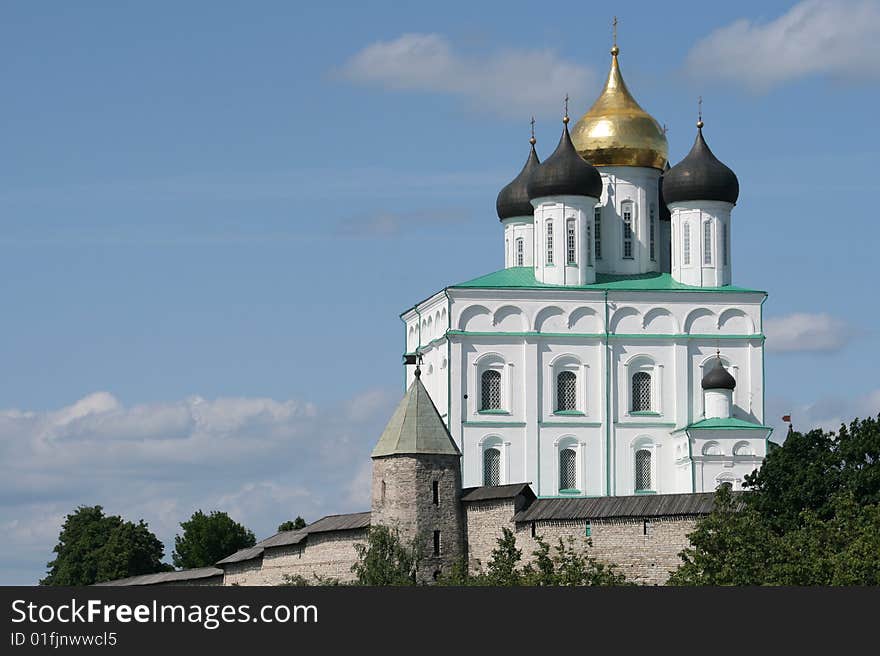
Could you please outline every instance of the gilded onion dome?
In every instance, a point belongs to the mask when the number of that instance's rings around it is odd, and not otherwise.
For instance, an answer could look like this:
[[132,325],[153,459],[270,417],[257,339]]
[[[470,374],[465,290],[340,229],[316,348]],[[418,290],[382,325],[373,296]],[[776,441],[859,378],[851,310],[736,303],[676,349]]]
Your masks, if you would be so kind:
[[655,168],[662,171],[667,162],[668,144],[664,131],[656,120],[641,107],[629,91],[621,75],[618,62],[619,50],[616,45],[611,49],[612,59],[611,68],[605,87],[591,108],[577,122],[572,131],[572,140],[579,154],[595,166],[631,166]]
[[701,119],[697,124],[698,132],[694,145],[686,157],[663,175],[662,191],[664,202],[669,203],[684,201],[723,201],[734,204],[738,201],[739,185],[737,177],[733,171],[715,157],[703,137],[702,131],[703,123]]
[[507,185],[499,192],[496,202],[497,213],[500,220],[515,217],[532,216],[534,209],[530,203],[527,188],[527,183],[533,173],[540,163],[535,148],[535,140],[533,136],[530,140],[531,149],[522,171]]
[[534,170],[527,183],[527,191],[530,199],[561,195],[571,195],[591,197],[598,199],[601,195],[603,186],[600,174],[596,168],[579,156],[572,143],[568,129],[568,115],[563,120],[564,126],[558,146],[552,154]]

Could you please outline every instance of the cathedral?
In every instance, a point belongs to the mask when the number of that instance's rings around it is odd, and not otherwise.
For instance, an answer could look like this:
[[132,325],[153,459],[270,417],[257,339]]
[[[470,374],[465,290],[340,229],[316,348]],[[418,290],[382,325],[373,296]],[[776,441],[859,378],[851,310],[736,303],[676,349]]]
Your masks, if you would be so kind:
[[734,286],[731,220],[740,189],[736,175],[709,149],[700,119],[692,149],[682,161],[670,167],[665,130],[640,106],[623,81],[615,44],[607,81],[593,106],[570,129],[567,107],[558,146],[541,162],[533,135],[523,170],[498,194],[496,206],[503,233],[504,268],[472,280],[446,287],[403,312],[409,380],[417,362],[422,362],[422,379],[461,452],[464,487],[530,481],[539,497],[588,497],[706,492],[725,482],[739,489],[744,476],[761,465],[771,430],[764,422],[762,306],[767,293]]
[[571,540],[639,584],[663,584],[677,565],[698,519],[712,511],[714,490],[723,483],[739,489],[745,476],[762,465],[771,431],[764,423],[762,306],[767,293],[733,285],[731,222],[739,191],[737,176],[708,148],[700,119],[693,147],[683,160],[670,168],[665,130],[636,102],[622,78],[615,44],[608,79],[596,102],[570,129],[567,107],[557,147],[542,163],[533,137],[523,170],[498,194],[496,207],[503,231],[504,269],[438,291],[404,312],[407,391],[372,451],[371,510],[324,517],[299,530],[282,531],[205,568],[122,579],[110,585],[278,585],[300,576],[307,581],[352,581],[358,545],[364,545],[370,526],[392,526],[424,554],[417,577],[427,583],[464,561],[470,571],[484,570],[503,528],[510,529],[527,562],[541,541]]

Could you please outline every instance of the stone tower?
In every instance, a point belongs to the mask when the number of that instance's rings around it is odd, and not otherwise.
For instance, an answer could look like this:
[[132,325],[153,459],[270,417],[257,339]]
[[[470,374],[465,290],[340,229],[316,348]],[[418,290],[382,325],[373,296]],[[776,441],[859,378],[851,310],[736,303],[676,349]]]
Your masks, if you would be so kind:
[[461,560],[464,554],[464,534],[461,507],[461,454],[420,379],[420,371],[417,367],[413,381],[382,434],[372,453],[372,503],[371,526],[382,525],[397,528],[403,541],[415,541],[422,551],[423,559],[418,575],[421,580],[429,581]]

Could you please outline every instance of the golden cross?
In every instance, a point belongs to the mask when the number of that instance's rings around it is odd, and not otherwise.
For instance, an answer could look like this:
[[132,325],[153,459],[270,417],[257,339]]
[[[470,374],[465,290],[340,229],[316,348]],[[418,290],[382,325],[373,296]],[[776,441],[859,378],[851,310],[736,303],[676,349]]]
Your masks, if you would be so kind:
[[616,46],[617,44],[617,30],[618,20],[616,16],[615,17],[614,15],[612,24],[613,30],[613,45]]

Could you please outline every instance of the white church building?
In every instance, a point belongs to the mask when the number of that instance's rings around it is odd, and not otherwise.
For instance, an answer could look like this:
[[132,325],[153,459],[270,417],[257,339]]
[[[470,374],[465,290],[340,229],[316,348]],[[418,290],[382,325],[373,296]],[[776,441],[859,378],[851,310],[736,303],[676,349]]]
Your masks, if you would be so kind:
[[538,497],[585,497],[704,492],[728,481],[738,490],[745,476],[761,465],[771,430],[765,425],[762,308],[767,293],[733,285],[732,212],[740,192],[736,174],[716,158],[704,140],[701,120],[691,153],[670,169],[665,131],[635,100],[622,79],[615,45],[608,79],[595,104],[569,129],[566,114],[558,147],[540,163],[533,138],[525,167],[497,196],[505,268],[443,289],[404,311],[407,385],[411,384],[417,359],[421,361],[421,378],[462,454],[463,487],[530,482]]

